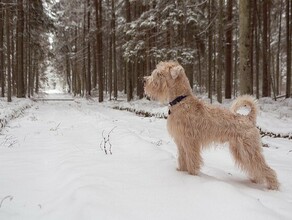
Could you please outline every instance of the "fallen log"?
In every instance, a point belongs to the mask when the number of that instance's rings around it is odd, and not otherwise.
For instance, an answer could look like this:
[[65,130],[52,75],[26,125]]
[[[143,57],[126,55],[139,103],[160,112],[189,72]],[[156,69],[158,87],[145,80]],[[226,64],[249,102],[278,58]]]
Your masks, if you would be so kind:
[[[137,115],[144,117],[153,117],[167,119],[167,115],[159,113],[152,113],[142,110],[132,109],[134,108],[122,107],[116,106],[112,108],[118,110],[133,112]],[[267,131],[263,131],[263,129],[258,126],[256,127],[259,129],[261,137],[265,137],[266,136],[274,138],[283,138],[291,140],[292,138],[292,133],[285,134],[275,133]]]

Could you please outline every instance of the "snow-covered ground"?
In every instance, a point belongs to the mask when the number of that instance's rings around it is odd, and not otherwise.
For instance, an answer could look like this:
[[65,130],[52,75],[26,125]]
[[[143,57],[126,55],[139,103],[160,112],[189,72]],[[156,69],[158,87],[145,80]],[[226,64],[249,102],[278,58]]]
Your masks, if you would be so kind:
[[[122,102],[107,102],[100,104],[94,100],[77,99],[73,101],[64,101],[36,102],[19,117],[9,122],[0,134],[0,220],[17,219],[26,220],[41,219],[60,220],[103,219],[133,220],[148,219],[166,220],[189,219],[288,219],[292,219],[292,140],[281,138],[264,137],[262,141],[270,147],[262,149],[269,165],[276,170],[281,184],[280,191],[268,191],[262,186],[251,183],[243,173],[235,167],[226,146],[221,146],[205,151],[203,156],[205,164],[199,176],[192,176],[185,173],[176,171],[176,147],[166,131],[166,120],[153,117],[144,118],[129,112],[114,110],[112,106],[133,106],[162,114],[167,108],[144,100],[126,104]],[[287,99],[284,103],[276,104],[271,101],[260,102],[262,110],[258,118],[259,124],[269,131],[273,129],[277,132],[292,133],[291,102]],[[13,109],[0,100],[0,113],[5,112],[1,106]],[[65,97],[59,94],[52,97]]]
[[2,128],[5,127],[8,122],[14,118],[15,118],[21,115],[25,110],[31,106],[32,106],[33,102],[29,99],[23,99],[13,98],[13,102],[6,102],[6,98],[0,98],[0,132]]

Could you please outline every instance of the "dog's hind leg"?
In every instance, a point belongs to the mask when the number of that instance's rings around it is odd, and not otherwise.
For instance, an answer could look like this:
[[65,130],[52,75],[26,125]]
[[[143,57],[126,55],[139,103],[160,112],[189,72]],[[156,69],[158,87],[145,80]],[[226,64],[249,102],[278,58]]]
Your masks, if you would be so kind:
[[278,189],[279,185],[275,171],[270,168],[266,163],[265,159],[262,154],[261,149],[261,145],[259,141],[254,141],[254,139],[246,139],[243,141],[238,141],[236,147],[233,142],[230,147],[232,153],[237,163],[241,168],[247,172],[253,182],[260,183],[266,182],[268,189],[272,189],[274,190]]

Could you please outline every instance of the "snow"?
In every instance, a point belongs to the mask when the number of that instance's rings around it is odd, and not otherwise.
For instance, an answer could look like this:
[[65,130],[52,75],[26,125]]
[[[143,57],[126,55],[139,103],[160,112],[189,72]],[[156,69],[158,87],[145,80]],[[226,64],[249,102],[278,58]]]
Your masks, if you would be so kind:
[[[292,219],[292,140],[281,138],[264,137],[263,142],[268,144],[269,148],[263,148],[263,152],[269,165],[276,170],[281,184],[280,191],[270,191],[259,185],[251,183],[246,176],[234,164],[226,146],[222,145],[203,152],[204,165],[199,176],[191,176],[186,173],[176,171],[177,161],[176,147],[166,130],[166,119],[154,117],[140,117],[130,112],[114,110],[112,106],[121,106],[149,110],[154,114],[164,114],[168,109],[163,105],[143,100],[127,103],[122,101],[99,103],[95,100],[78,99],[72,101],[36,102],[20,116],[10,121],[0,134],[0,219],[10,220],[19,219],[23,220],[44,219],[64,220],[97,219],[157,219],[161,220],[186,219]],[[279,131],[287,133],[291,132],[291,103],[263,101],[262,110],[258,118],[259,124],[265,126],[265,129]],[[17,108],[27,101],[23,100],[9,106],[1,99],[0,104],[1,118],[7,112]],[[102,133],[106,137],[109,133],[109,143],[104,147],[108,150],[112,144],[112,154],[104,154]],[[69,98],[63,94],[49,94],[48,98]]]

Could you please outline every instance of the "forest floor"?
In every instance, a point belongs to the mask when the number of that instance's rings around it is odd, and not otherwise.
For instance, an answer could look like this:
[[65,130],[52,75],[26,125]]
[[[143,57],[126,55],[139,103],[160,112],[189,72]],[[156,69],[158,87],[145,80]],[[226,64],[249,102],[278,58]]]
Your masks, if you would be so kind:
[[[166,120],[162,117],[142,117],[129,112],[112,109],[121,107],[147,111],[160,116],[167,112],[167,107],[144,100],[128,103],[121,101],[99,103],[95,100],[78,99],[68,100],[72,97],[61,94],[47,97],[55,99],[61,98],[69,101],[16,101],[9,105],[0,99],[0,119],[9,118],[0,132],[0,220],[34,220],[49,219],[53,220],[130,219],[174,220],[179,219],[254,219],[258,220],[277,219],[292,219],[292,140],[288,138],[274,138],[266,136],[261,139],[265,145],[263,152],[268,163],[277,173],[281,186],[279,191],[268,191],[264,186],[251,183],[245,174],[236,167],[226,145],[220,145],[203,152],[204,165],[199,176],[192,176],[185,173],[176,171],[177,161],[176,147],[166,130]],[[292,115],[291,100],[276,102],[269,100],[261,100],[261,112],[258,117],[258,126],[267,131],[288,135],[292,134]],[[14,117],[6,117],[11,111],[22,112]]]

